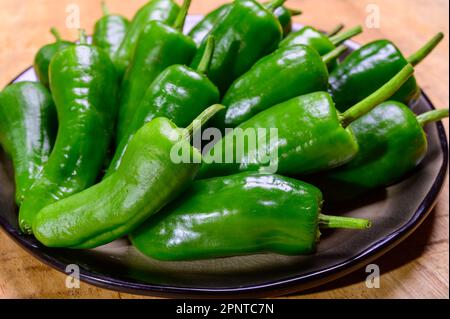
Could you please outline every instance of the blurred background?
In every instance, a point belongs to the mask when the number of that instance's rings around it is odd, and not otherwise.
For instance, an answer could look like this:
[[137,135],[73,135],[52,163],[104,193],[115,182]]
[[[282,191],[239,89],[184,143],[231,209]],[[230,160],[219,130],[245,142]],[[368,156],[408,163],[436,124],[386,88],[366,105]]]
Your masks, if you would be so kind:
[[[437,32],[444,31],[446,38],[434,52],[417,67],[416,75],[422,87],[437,107],[449,107],[449,0],[288,0],[286,6],[302,10],[304,15],[294,18],[296,22],[329,31],[341,22],[350,27],[360,24],[364,26],[365,32],[354,39],[358,44],[385,37],[395,42],[406,55],[413,53]],[[305,297],[339,298],[448,298],[449,265],[448,260],[448,196],[441,196],[435,211],[421,228],[407,241],[377,261],[382,270],[382,287],[378,289],[366,289],[364,282],[367,274],[362,270],[310,293]],[[31,65],[35,54],[41,46],[54,41],[48,29],[53,26],[58,28],[63,38],[76,41],[79,26],[91,33],[96,20],[102,16],[100,0],[0,0],[0,88],[4,87],[18,74]],[[82,283],[81,288],[68,291],[64,284],[65,276],[51,269],[24,252],[0,231],[0,298],[57,297],[113,298],[133,297],[128,295],[101,289]],[[119,13],[129,18],[148,0],[106,0],[111,12]],[[192,0],[190,14],[203,14],[226,2],[222,0]],[[370,17],[377,10],[379,20],[374,24]],[[448,181],[444,190],[448,194]]]

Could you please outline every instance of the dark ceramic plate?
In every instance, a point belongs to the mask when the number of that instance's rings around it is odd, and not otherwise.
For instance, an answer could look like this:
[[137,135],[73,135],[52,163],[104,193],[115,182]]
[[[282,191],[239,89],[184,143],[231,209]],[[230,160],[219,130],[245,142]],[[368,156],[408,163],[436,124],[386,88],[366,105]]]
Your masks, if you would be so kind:
[[[423,163],[403,182],[390,188],[384,193],[368,199],[348,211],[345,215],[370,218],[373,222],[371,230],[358,232],[342,230],[327,233],[319,245],[318,252],[313,256],[289,257],[269,254],[191,262],[161,262],[144,257],[131,246],[127,240],[122,239],[96,249],[79,251],[75,250],[51,249],[42,246],[35,239],[20,234],[18,230],[17,217],[17,208],[14,203],[14,189],[11,165],[0,149],[0,223],[7,233],[21,246],[37,258],[60,271],[64,272],[68,264],[76,264],[80,266],[80,276],[82,280],[101,287],[133,293],[160,296],[251,297],[275,296],[300,291],[323,284],[345,275],[365,265],[383,254],[408,237],[425,219],[433,207],[443,184],[447,169],[448,153],[446,136],[442,122],[427,126],[429,151]],[[419,114],[434,107],[424,93],[421,98],[412,108]],[[12,82],[36,79],[34,71],[30,67]],[[200,17],[189,17],[190,26]],[[351,48],[355,47],[355,43],[348,43]]]

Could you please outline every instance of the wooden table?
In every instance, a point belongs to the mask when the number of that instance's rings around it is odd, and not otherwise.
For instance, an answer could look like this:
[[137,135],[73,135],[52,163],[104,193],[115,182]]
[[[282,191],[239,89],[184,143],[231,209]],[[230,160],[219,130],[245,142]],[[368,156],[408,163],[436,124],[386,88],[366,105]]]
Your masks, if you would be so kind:
[[[287,2],[289,6],[302,9],[305,13],[297,21],[327,30],[342,22],[349,26],[366,23],[368,4],[376,4],[380,10],[380,28],[368,29],[354,40],[362,43],[374,39],[387,37],[395,42],[407,54],[412,53],[438,31],[444,31],[447,38],[434,53],[417,68],[417,78],[436,106],[449,107],[449,54],[448,37],[449,33],[448,14],[449,4],[447,0],[300,0]],[[447,180],[444,190],[434,211],[422,227],[405,242],[375,262],[382,270],[380,289],[367,289],[365,285],[366,274],[363,270],[302,296],[291,296],[294,298],[449,298],[449,200]],[[81,26],[90,31],[100,14],[100,1],[84,0],[0,0],[0,87],[4,86],[16,75],[30,65],[37,50],[44,44],[53,41],[48,31],[51,26],[57,26],[65,38],[76,39],[77,30],[66,28],[68,4],[79,5]],[[141,298],[135,296],[102,289],[83,283],[79,289],[66,289],[65,276],[36,260],[11,241],[4,232],[0,230],[0,298]],[[129,18],[146,0],[125,1],[121,0],[107,0],[112,12],[120,12]],[[191,13],[204,13],[226,1],[213,0],[193,0]]]

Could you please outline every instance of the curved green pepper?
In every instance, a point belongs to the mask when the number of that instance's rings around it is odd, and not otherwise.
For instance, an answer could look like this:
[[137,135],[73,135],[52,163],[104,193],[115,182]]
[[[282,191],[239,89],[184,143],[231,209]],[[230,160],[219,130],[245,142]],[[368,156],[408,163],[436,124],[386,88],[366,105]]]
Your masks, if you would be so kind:
[[53,145],[57,124],[55,107],[51,96],[47,89],[41,83],[35,82],[20,82],[9,85],[0,94],[0,143],[6,152],[12,159],[15,175],[16,195],[15,193],[16,203],[20,205],[24,198],[26,192],[42,170],[43,166],[47,161]]
[[[391,42],[387,40],[380,40],[372,42],[351,53],[330,75],[330,93],[335,101],[337,108],[341,111],[345,111],[347,107],[360,101],[372,93],[391,77],[407,64],[417,65],[423,59],[436,47],[443,38],[443,34],[439,33],[421,49],[417,53],[406,59],[397,47]],[[411,78],[392,98],[392,99],[406,104],[417,98],[420,94],[420,90],[414,77]]]
[[[189,144],[193,128],[181,129],[165,118],[156,118],[139,129],[133,137],[125,154],[122,163],[116,172],[94,186],[79,193],[41,209],[33,225],[33,231],[37,239],[46,246],[52,247],[93,248],[110,242],[128,233],[180,194],[195,177],[201,162],[201,153]],[[189,150],[192,161],[177,163],[171,158],[172,149],[178,145]],[[204,122],[223,106],[215,104],[199,116],[199,120]]]
[[113,59],[119,78],[121,79],[131,61],[139,38],[146,25],[151,21],[160,21],[169,25],[173,24],[179,12],[179,6],[172,0],[150,0],[147,4],[140,8],[135,15],[132,20],[125,37],[122,42]]
[[[205,38],[206,39],[215,26],[229,11],[233,3],[227,3],[220,6],[209,13],[192,28],[188,34],[196,43],[199,47]],[[289,9],[283,6],[281,6],[275,9],[274,14],[278,19],[285,35],[292,31],[292,17],[297,16],[303,13],[299,10]]]
[[34,60],[34,69],[38,78],[40,82],[48,88],[49,86],[49,69],[50,61],[57,52],[75,44],[67,41],[63,41],[60,36],[56,28],[51,28],[51,32],[54,36],[57,42],[49,44],[42,47],[37,53]]
[[125,37],[129,26],[129,21],[124,17],[120,15],[114,15],[110,14],[109,10],[104,2],[102,2],[102,8],[104,16],[97,21],[94,28],[93,40],[93,44],[105,50],[108,54],[112,61],[114,57]]
[[[230,132],[220,141],[214,145],[204,157],[204,162],[199,174],[199,178],[228,175],[243,171],[251,171],[276,172],[283,175],[303,175],[333,168],[349,162],[358,152],[358,145],[349,125],[353,121],[360,117],[394,94],[401,85],[414,73],[412,65],[408,65],[380,89],[342,114],[337,111],[330,95],[325,92],[318,92],[294,98],[263,111]],[[249,134],[254,134],[255,143],[247,141]],[[269,129],[276,130],[276,135],[268,131]]]
[[70,47],[58,52],[51,61],[49,73],[51,89],[56,107],[59,123],[59,127],[54,147],[38,179],[32,185],[19,211],[19,223],[22,231],[29,234],[34,219],[37,213],[42,207],[78,192],[93,184],[99,173],[111,141],[116,114],[118,79],[113,65],[108,56],[102,49],[86,44],[85,34],[81,31],[80,44]]
[[192,260],[271,252],[286,255],[302,255],[314,253],[320,236],[319,227],[334,228],[366,229],[370,227],[370,221],[363,219],[321,215],[322,194],[316,187],[294,179],[275,175],[262,175],[242,173],[241,174],[195,182],[186,192],[173,203],[165,208],[160,214],[151,218],[130,235],[131,242],[141,253],[152,258],[168,261]]
[[214,48],[214,41],[211,36],[203,61],[196,71],[186,66],[176,64],[171,66],[166,69],[155,79],[147,90],[143,99],[136,111],[130,124],[126,127],[115,153],[106,175],[107,176],[116,170],[120,164],[122,158],[129,142],[136,131],[146,123],[157,117],[165,117],[171,120],[179,127],[184,127],[194,120],[204,109],[213,104],[218,103],[220,98],[218,88],[205,76]]
[[181,9],[174,27],[168,26],[159,21],[151,21],[144,29],[141,34],[137,43],[133,58],[125,74],[122,85],[118,120],[116,144],[124,137],[126,129],[130,124],[136,111],[144,96],[146,91],[155,78],[164,70],[169,66],[176,64],[189,64],[196,52],[196,46],[192,39],[182,33],[183,26],[190,2],[190,0],[184,0],[183,8]]
[[[218,87],[223,95],[232,82],[238,77],[250,69],[253,64],[262,57],[276,49],[277,46],[282,37],[282,30],[279,22],[271,11],[282,5],[285,0],[274,0],[269,4],[265,6],[253,0],[235,0],[229,12],[224,18],[220,20],[210,33],[215,39],[216,43],[216,47],[211,64],[209,73],[209,77]],[[197,52],[191,65],[194,69],[197,67],[204,53],[206,46],[206,41],[203,41]]]
[[283,47],[258,61],[251,69],[236,80],[230,87],[224,97],[222,102],[227,108],[220,120],[224,121],[216,126],[235,127],[262,111],[270,107],[295,97],[309,93],[320,91],[326,91],[328,87],[328,80],[327,61],[323,61],[320,55],[312,48],[302,45]]
[[367,114],[350,124],[351,128],[360,147],[360,151],[352,161],[338,168],[315,177],[314,179],[317,184],[325,193],[327,200],[338,201],[347,200],[380,187],[387,187],[397,182],[420,163],[427,153],[427,141],[423,126],[428,123],[448,117],[449,109],[434,110],[417,116],[404,104],[392,100],[381,104]]

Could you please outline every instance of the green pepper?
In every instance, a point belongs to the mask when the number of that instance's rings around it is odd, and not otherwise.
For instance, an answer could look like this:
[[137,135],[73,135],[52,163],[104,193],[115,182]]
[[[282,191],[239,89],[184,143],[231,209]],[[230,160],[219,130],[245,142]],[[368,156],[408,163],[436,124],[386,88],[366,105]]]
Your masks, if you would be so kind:
[[169,25],[173,24],[179,12],[179,6],[172,0],[150,0],[147,4],[140,8],[135,15],[132,20],[125,37],[122,42],[113,59],[114,64],[120,79],[122,77],[131,61],[140,35],[146,26],[150,21],[160,21]]
[[309,46],[313,48],[321,55],[325,55],[330,52],[336,49],[336,45],[337,46],[343,43],[347,40],[363,32],[361,26],[357,26],[345,32],[330,36],[321,32],[310,26],[306,26],[297,31],[290,34],[284,39],[279,43],[279,47],[288,47],[298,45],[304,45]]
[[[216,25],[210,33],[215,39],[216,43],[216,47],[211,64],[209,73],[209,77],[218,87],[221,93],[224,94],[231,83],[238,77],[250,69],[253,64],[259,59],[275,50],[279,42],[282,38],[282,30],[279,22],[271,11],[274,10],[283,4],[285,0],[274,0],[265,6],[253,0],[235,0],[229,12]],[[203,41],[198,50],[191,65],[194,69],[197,67],[204,53],[206,46],[206,41]]]
[[[139,129],[130,142],[121,164],[117,171],[99,183],[79,193],[43,208],[38,214],[33,225],[33,231],[37,239],[45,245],[50,247],[93,248],[110,242],[130,232],[150,216],[157,212],[185,189],[194,178],[199,168],[201,160],[201,153],[189,144],[194,128],[193,124],[186,129],[180,129],[167,118],[156,118]],[[177,145],[189,150],[190,161],[177,163],[171,158],[172,151]],[[198,119],[202,122],[206,121],[224,106],[214,105],[203,112]]]
[[[189,35],[195,42],[199,47],[205,38],[206,39],[215,26],[223,17],[227,15],[231,8],[234,3],[227,3],[220,6],[209,13],[201,20],[190,30]],[[292,17],[297,16],[303,13],[299,10],[289,9],[283,6],[281,6],[274,10],[274,14],[278,19],[285,35],[289,33],[292,29]]]
[[57,52],[66,48],[73,45],[73,43],[67,41],[63,41],[60,36],[56,28],[51,28],[51,32],[56,39],[55,43],[48,44],[42,47],[37,53],[34,60],[34,69],[38,78],[40,82],[48,88],[49,86],[49,77],[48,73],[50,61]]
[[136,111],[144,96],[147,89],[156,77],[169,66],[176,64],[189,64],[196,52],[196,46],[192,39],[182,33],[183,28],[187,12],[191,1],[189,0],[184,0],[182,8],[173,27],[168,26],[159,21],[152,21],[146,25],[140,36],[136,46],[133,58],[126,72],[122,83],[118,122],[117,125],[117,135],[116,144],[124,137],[127,128],[130,124]]
[[[360,101],[372,93],[377,89],[388,79],[409,63],[415,66],[425,58],[439,43],[443,39],[443,34],[439,33],[432,39],[421,49],[416,53],[406,59],[397,47],[391,42],[387,40],[380,40],[372,42],[351,53],[330,75],[330,94],[332,95],[337,107],[339,111],[345,111],[347,107]],[[409,81],[392,97],[392,99],[406,104],[417,98],[420,94],[420,90],[415,78],[411,77]]]
[[334,202],[351,199],[378,188],[387,187],[397,182],[416,167],[426,155],[428,147],[427,140],[422,126],[449,116],[449,109],[433,110],[417,116],[404,104],[394,101],[389,101],[381,104],[364,116],[353,122],[350,126],[360,147],[360,151],[353,160],[346,164],[329,172],[325,172],[313,178],[314,182],[324,191],[326,198]]
[[121,44],[126,36],[129,25],[129,21],[124,17],[120,15],[111,15],[104,1],[102,3],[103,17],[98,20],[95,25],[94,29],[93,40],[93,44],[105,50],[108,54],[111,59],[113,59]]
[[147,90],[143,99],[136,111],[130,124],[126,127],[121,140],[116,148],[114,156],[106,175],[107,176],[117,170],[129,142],[136,131],[146,123],[157,117],[165,117],[173,121],[175,125],[182,127],[186,126],[207,107],[211,105],[219,102],[219,92],[216,86],[207,78],[206,74],[214,48],[214,38],[210,37],[204,57],[196,71],[186,66],[176,64],[169,67],[165,70],[155,79]]
[[336,109],[330,95],[325,92],[318,92],[297,97],[272,107],[256,115],[227,134],[224,138],[214,145],[204,157],[204,162],[199,174],[199,178],[229,175],[243,171],[277,172],[283,175],[304,175],[333,168],[349,162],[358,152],[358,145],[349,125],[353,121],[365,114],[394,94],[413,73],[412,65],[408,65],[393,78],[381,88],[367,98],[341,114]]
[[322,196],[320,190],[313,186],[297,180],[277,175],[261,175],[253,173],[242,173],[236,175],[197,181],[173,203],[167,206],[157,215],[147,221],[130,235],[131,242],[140,252],[149,257],[166,261],[192,260],[271,252],[286,255],[302,255],[314,253],[320,236],[319,227],[330,228],[367,229],[371,224],[368,220],[345,217],[329,216],[321,214]]
[[51,89],[57,111],[59,126],[54,147],[38,179],[34,182],[20,208],[19,215],[19,223],[23,232],[29,233],[34,219],[38,211],[45,206],[82,190],[94,183],[100,171],[113,135],[113,129],[117,111],[118,78],[113,64],[108,56],[102,49],[87,44],[85,33],[80,31],[80,43],[58,52],[51,61],[49,72]]
[[26,193],[33,182],[42,170],[43,166],[47,161],[53,145],[57,124],[55,107],[51,96],[47,88],[40,83],[36,82],[20,82],[9,85],[0,94],[0,143],[3,147],[6,153],[11,157],[14,167],[16,191],[15,198],[18,205],[22,202]]
[[222,103],[228,107],[217,121],[223,121],[215,126],[222,127],[235,127],[262,111],[272,106],[298,96],[319,91],[326,91],[328,87],[328,77],[327,62],[334,61],[335,55],[342,53],[342,48],[336,49],[324,59],[312,48],[302,45],[282,47],[257,62],[251,69],[236,80],[230,87],[224,97]]

